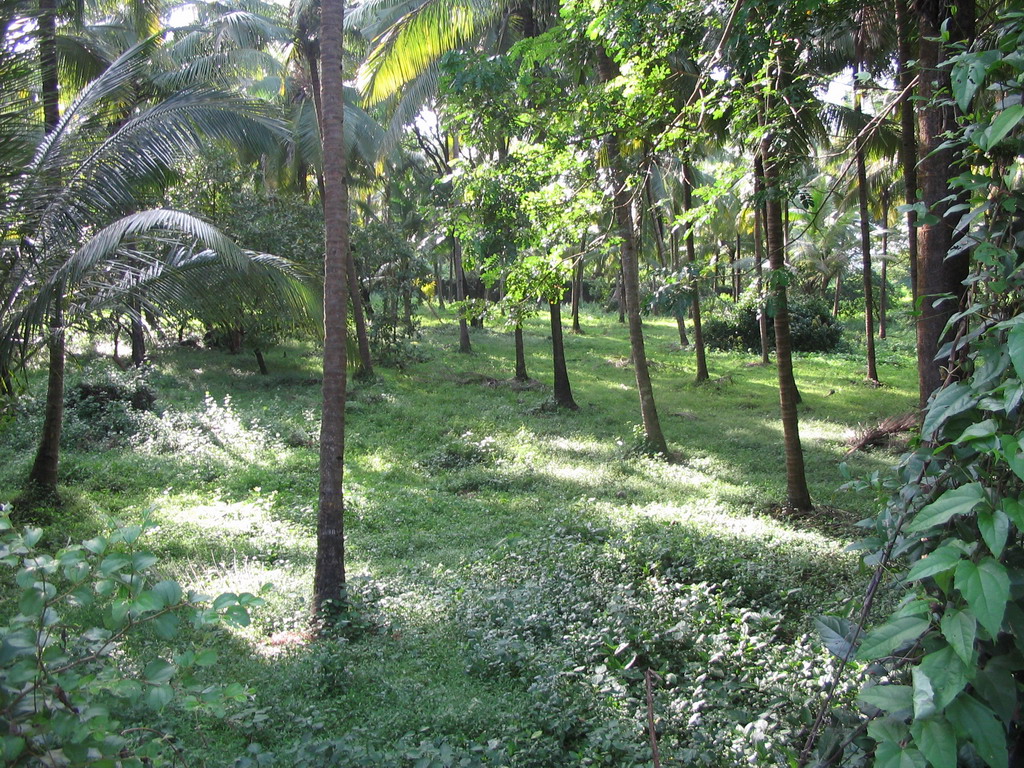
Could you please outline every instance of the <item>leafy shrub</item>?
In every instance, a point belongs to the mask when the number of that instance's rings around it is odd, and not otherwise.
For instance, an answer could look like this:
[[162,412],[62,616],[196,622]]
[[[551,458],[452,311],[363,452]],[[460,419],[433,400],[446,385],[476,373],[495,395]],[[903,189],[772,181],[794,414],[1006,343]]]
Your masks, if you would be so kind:
[[146,431],[155,417],[153,413],[157,395],[148,381],[144,369],[124,371],[105,365],[86,369],[85,377],[69,386],[66,396],[64,438],[70,445],[91,447],[98,443],[107,447],[122,445],[138,434]]
[[421,462],[421,466],[428,471],[434,473],[445,472],[477,466],[493,464],[497,457],[497,452],[494,439],[490,436],[477,439],[472,432],[465,432],[457,438],[449,441],[435,453]]
[[[830,308],[823,302],[816,300],[800,299],[795,301],[791,299],[789,305],[791,338],[794,351],[807,352],[832,352],[841,348],[843,328],[841,324],[832,319]],[[756,306],[744,302],[727,308],[723,317],[707,317],[702,324],[704,342],[709,348],[721,350],[739,350],[744,351],[760,349],[760,335]],[[774,348],[774,325],[769,319],[768,328],[769,345]]]
[[197,672],[216,663],[216,653],[198,648],[136,660],[127,652],[131,639],[149,631],[161,642],[175,640],[183,623],[202,628],[225,623],[243,625],[249,622],[248,608],[260,603],[253,595],[225,593],[212,600],[193,592],[185,593],[178,583],[161,578],[155,569],[156,557],[137,546],[145,526],[127,526],[51,553],[39,547],[43,532],[37,528],[16,533],[5,510],[0,513],[0,566],[15,570],[17,609],[0,628],[0,718],[3,722],[2,750],[5,766],[144,765],[167,758],[174,749],[171,739],[149,727],[131,727],[122,717],[150,718],[168,705],[222,716],[230,703],[244,699],[247,691],[239,684],[208,686],[198,681]]

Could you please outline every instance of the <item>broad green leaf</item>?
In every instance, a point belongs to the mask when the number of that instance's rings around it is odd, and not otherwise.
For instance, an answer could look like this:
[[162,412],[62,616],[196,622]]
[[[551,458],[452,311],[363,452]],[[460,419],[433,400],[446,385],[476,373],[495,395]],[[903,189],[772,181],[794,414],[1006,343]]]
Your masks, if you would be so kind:
[[898,648],[916,639],[927,630],[930,624],[928,619],[911,616],[890,621],[872,630],[864,639],[855,657],[860,660],[872,660],[886,657]]
[[218,658],[217,652],[211,649],[205,649],[197,655],[194,662],[196,666],[204,667],[213,665],[217,662]]
[[914,692],[912,686],[902,685],[876,685],[861,690],[858,696],[860,700],[872,705],[886,712],[893,713],[911,709],[914,705]]
[[1009,533],[1009,517],[999,508],[992,510],[983,509],[978,511],[978,525],[983,538],[994,558],[998,559],[1001,555],[1006,544]]
[[1001,111],[986,130],[983,135],[984,147],[979,143],[982,149],[988,151],[1005,138],[1024,118],[1024,105],[1016,104]]
[[968,385],[962,382],[957,382],[938,391],[932,398],[926,411],[921,433],[922,438],[926,440],[936,440],[936,430],[949,419],[975,406],[980,398]]
[[165,683],[171,679],[175,673],[176,668],[173,664],[161,659],[156,659],[148,664],[143,671],[143,676],[146,681],[153,683]]
[[29,615],[37,615],[46,606],[46,597],[42,592],[34,588],[24,589],[19,603],[19,609],[22,614]]
[[907,577],[908,581],[919,580],[954,568],[963,559],[963,554],[956,546],[944,545],[917,561],[911,568]]
[[1006,514],[1020,532],[1024,532],[1024,505],[1012,498],[1007,497],[1002,499],[1001,506],[1002,511]]
[[152,591],[160,595],[167,606],[172,606],[176,604],[181,600],[182,594],[182,589],[178,583],[170,580],[166,580],[158,583],[154,586]]
[[1009,661],[1004,654],[990,660],[976,676],[973,682],[974,689],[973,694],[994,711],[1007,728],[1012,727],[1017,707],[1018,685],[1011,670],[1016,665]]
[[165,607],[164,597],[152,590],[146,590],[139,593],[132,605],[132,609],[138,613],[142,613],[159,610]]
[[3,747],[2,751],[5,765],[14,765],[16,759],[24,750],[25,744],[25,740],[20,737],[6,734],[3,738]]
[[132,562],[133,570],[138,571],[142,571],[151,567],[157,563],[158,559],[154,554],[147,552],[137,552],[132,557]]
[[993,711],[969,694],[964,693],[947,707],[946,716],[959,735],[972,743],[979,754],[991,768],[1008,768],[1008,753],[1004,729]]
[[912,671],[913,689],[913,706],[915,720],[929,717],[934,714],[936,710],[934,696],[934,691],[928,675],[917,665]]
[[955,585],[967,601],[979,622],[989,633],[993,639],[997,636],[1002,622],[1010,592],[1010,581],[1005,567],[992,558],[986,558],[976,565],[970,561],[964,560],[956,568]]
[[95,554],[101,554],[106,549],[107,541],[105,537],[100,536],[83,542],[83,545],[86,549]]
[[108,576],[123,569],[131,564],[131,560],[128,556],[121,554],[112,554],[104,558],[99,565],[99,570],[103,575]]
[[250,625],[250,617],[248,611],[243,607],[238,605],[234,605],[227,608],[224,612],[224,617],[227,622],[235,626],[244,627]]
[[1024,323],[1019,323],[1011,328],[1008,334],[1007,339],[1008,350],[1014,367],[1019,378],[1024,380]]
[[935,501],[921,509],[906,530],[911,533],[921,531],[947,523],[953,516],[969,514],[985,499],[984,487],[979,483],[974,482],[946,491]]
[[848,639],[851,635],[854,625],[848,620],[838,616],[818,616],[814,621],[814,625],[827,649],[838,658],[851,658],[850,650],[851,645]]
[[974,424],[967,428],[953,443],[963,443],[981,439],[988,438],[996,434],[998,426],[994,419],[989,419]]
[[215,610],[220,611],[229,606],[233,605],[237,605],[238,601],[237,595],[233,593],[227,592],[219,595],[214,599],[212,608]]
[[977,621],[974,615],[968,611],[962,610],[950,610],[943,616],[940,626],[943,634],[950,646],[963,661],[965,665],[974,665],[974,646],[977,628]]
[[173,696],[173,691],[170,685],[164,684],[152,687],[147,694],[147,701],[149,705],[155,709],[161,709],[169,703]]
[[1016,439],[1010,435],[1003,435],[1000,439],[1000,446],[1002,450],[1003,457],[1014,473],[1024,481],[1024,443],[1024,438]]
[[952,91],[958,105],[963,112],[969,111],[969,106],[974,95],[982,84],[990,66],[1001,58],[998,51],[991,50],[978,53],[974,53],[963,56],[954,64],[951,74]]
[[878,745],[875,755],[874,768],[927,768],[927,763],[922,753],[915,749],[903,747],[897,743],[886,742]]
[[152,620],[153,629],[160,638],[166,640],[173,639],[177,634],[179,623],[178,617],[172,613],[166,613],[157,617]]
[[927,655],[922,658],[920,666],[931,682],[935,695],[935,701],[937,709],[942,710],[961,693],[968,683],[968,669],[951,647],[947,646]]
[[934,717],[921,720],[915,720],[911,725],[910,729],[916,745],[933,768],[957,768],[957,746],[955,737],[948,723],[942,717]]

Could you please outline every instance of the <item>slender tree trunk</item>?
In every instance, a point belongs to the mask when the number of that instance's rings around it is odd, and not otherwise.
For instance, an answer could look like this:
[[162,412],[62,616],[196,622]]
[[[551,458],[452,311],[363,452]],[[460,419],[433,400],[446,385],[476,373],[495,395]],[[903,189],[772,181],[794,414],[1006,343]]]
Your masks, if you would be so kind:
[[[28,491],[34,496],[56,497],[64,404],[66,339],[64,323],[64,284],[62,280],[50,311],[49,336],[47,340],[48,362],[49,366],[42,432],[36,455],[27,479]],[[44,128],[46,134],[50,134],[60,122],[56,40],[56,0],[40,0],[37,32]],[[58,180],[53,179],[55,187]]]
[[[896,15],[898,40],[897,63],[897,73],[898,85],[904,93],[901,103],[900,118],[901,134],[900,161],[903,171],[906,203],[911,206],[918,201],[916,119],[913,98],[912,85],[915,73],[910,63],[914,56],[912,50],[911,0],[896,0]],[[916,309],[918,282],[918,236],[916,211],[908,209],[906,216],[908,235],[909,264],[912,295]]]
[[626,309],[626,304],[624,284],[623,276],[621,268],[617,277],[617,286],[618,316],[618,321],[621,325],[625,323]]
[[465,318],[463,302],[466,298],[466,287],[462,259],[461,243],[453,233],[452,238],[452,254],[455,273],[456,300],[459,304],[459,336],[460,342],[459,353],[468,354],[472,352],[468,324]]
[[[974,32],[974,1],[957,2],[956,15],[950,15],[952,8],[937,0],[920,0],[918,7],[920,53],[918,59],[921,72],[919,91],[921,107],[918,111],[919,150],[918,181],[926,209],[937,219],[932,223],[924,221],[918,229],[918,296],[921,300],[917,325],[917,349],[919,380],[919,404],[923,409],[932,393],[941,387],[947,377],[956,375],[944,362],[935,359],[941,347],[953,338],[943,332],[950,318],[958,309],[966,291],[963,281],[968,277],[969,259],[966,249],[953,256],[948,255],[954,243],[954,227],[960,214],[949,210],[955,205],[950,199],[949,180],[957,171],[954,167],[954,148],[945,145],[947,131],[955,131],[958,112],[954,104],[932,101],[941,93],[949,90],[949,69],[941,66],[946,58],[940,36],[945,27],[952,43],[972,39]],[[945,295],[953,296],[938,302],[937,297]]]
[[344,143],[344,121],[342,60],[343,0],[323,0],[321,8],[322,136],[325,189],[325,260],[323,406],[320,440],[320,481],[317,544],[312,606],[315,618],[329,618],[328,613],[345,606],[344,516],[343,489],[347,347],[348,269],[349,230],[346,150]]
[[525,355],[525,349],[523,331],[521,323],[516,323],[514,330],[515,356],[515,380],[525,382],[529,380],[526,364]]
[[836,277],[832,314],[832,320],[838,320],[840,307],[842,284],[842,271],[836,273]]
[[561,321],[561,305],[559,301],[549,302],[552,344],[554,381],[553,392],[554,401],[557,406],[573,410],[578,410],[578,406],[573,399],[565,361],[564,344]]
[[[366,313],[363,306],[358,273],[351,248],[346,246],[345,257],[347,261],[346,270],[348,284],[347,289],[352,308],[360,361],[360,365],[357,375],[361,378],[371,378],[374,374],[366,320]],[[323,136],[323,110],[322,85],[320,77],[320,69],[312,46],[307,40],[302,46],[309,71],[313,93],[314,110],[318,126]],[[317,177],[322,206],[326,210],[325,172],[320,172]],[[346,190],[346,205],[348,198]]]
[[[807,511],[813,509],[806,481],[802,447],[800,441],[797,408],[797,390],[793,371],[786,283],[780,278],[786,269],[782,209],[777,171],[770,156],[764,160],[765,184],[768,194],[766,205],[767,243],[769,260],[773,275],[771,287],[775,301],[774,325],[776,341],[776,351],[786,466],[787,506],[797,510]],[[762,144],[762,158],[767,154],[766,149],[770,144],[767,138]]]
[[882,223],[883,221],[881,264],[881,279],[879,309],[879,322],[878,335],[879,339],[885,339],[887,331],[886,325],[887,319],[888,288],[887,281],[888,245],[889,234],[888,225],[890,205],[889,190],[885,190],[882,194]]
[[143,326],[141,309],[139,300],[135,298],[131,300],[131,305],[129,314],[130,324],[131,358],[133,367],[138,368],[142,366],[144,362],[146,353],[145,331]]
[[[626,175],[621,166],[620,149],[617,136],[610,134],[606,139],[613,191],[613,202],[615,219],[622,242],[621,251],[622,277],[632,356],[640,402],[646,447],[654,453],[667,455],[668,449],[657,412],[647,360],[640,312],[639,289],[639,267],[636,241],[630,209],[632,196],[628,188]],[[598,48],[598,68],[602,82],[609,82],[618,74],[616,65],[607,55],[603,49]]]
[[[676,273],[680,272],[679,246],[677,233],[674,231],[670,233],[670,244],[672,252],[672,260],[673,268]],[[684,313],[675,317],[679,339],[680,347],[685,348],[689,346]]]
[[258,347],[254,349],[254,355],[256,359],[260,375],[268,375],[269,373],[264,356]]
[[[879,384],[876,362],[873,315],[873,279],[870,242],[870,216],[868,202],[868,188],[865,156],[864,139],[859,137],[856,149],[856,157],[862,262],[863,287],[865,304],[865,334],[867,379],[874,384]],[[861,96],[858,90],[855,96],[855,108],[858,113],[862,113]]]
[[[696,382],[700,383],[706,381],[709,377],[702,331],[699,289],[699,283],[696,279],[696,259],[693,229],[692,223],[687,226],[686,242],[687,260],[694,273],[695,279],[694,287],[691,293],[691,313],[693,320],[694,345],[697,365]],[[689,212],[692,207],[692,191],[693,185],[692,170],[688,162],[683,164],[683,207],[685,212]]]
[[579,316],[582,297],[584,266],[584,241],[581,245],[581,252],[574,266],[572,283],[571,304],[572,325],[571,332],[578,335],[583,333],[580,324]]
[[755,277],[758,300],[758,307],[757,311],[761,352],[761,363],[766,366],[770,364],[768,330],[764,299],[763,264],[765,259],[763,237],[763,224],[766,217],[764,199],[764,173],[763,162],[760,155],[756,155],[754,160],[755,166]]

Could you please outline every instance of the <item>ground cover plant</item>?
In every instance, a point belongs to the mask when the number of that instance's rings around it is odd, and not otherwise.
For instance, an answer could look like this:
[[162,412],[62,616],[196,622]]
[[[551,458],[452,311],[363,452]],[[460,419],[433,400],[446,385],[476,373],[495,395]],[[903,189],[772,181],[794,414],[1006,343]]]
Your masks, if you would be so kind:
[[[230,686],[235,697],[214,714],[177,701],[130,711],[122,729],[137,724],[174,737],[174,758],[209,765],[650,765],[650,716],[662,761],[697,765],[784,764],[813,716],[833,669],[811,623],[818,613],[842,613],[865,579],[845,547],[874,501],[841,488],[843,459],[855,475],[880,470],[893,460],[884,449],[846,456],[849,438],[861,427],[910,408],[917,374],[900,333],[878,347],[884,388],[865,385],[857,352],[797,355],[802,430],[817,515],[793,517],[777,505],[783,493],[775,373],[748,353],[711,353],[712,381],[693,385],[694,355],[676,344],[674,324],[654,317],[646,321],[653,376],[673,457],[667,460],[640,453],[627,334],[614,315],[583,312],[585,334],[566,337],[566,355],[579,412],[548,408],[550,356],[544,323],[529,320],[524,330],[529,369],[541,385],[514,387],[511,334],[475,329],[472,355],[457,354],[458,330],[451,316],[424,316],[414,361],[354,386],[347,407],[348,566],[353,609],[338,631],[314,642],[307,625],[314,551],[320,353],[310,345],[291,342],[268,353],[271,373],[262,377],[248,357],[168,343],[136,374],[114,368],[103,350],[83,343],[74,348],[70,391],[105,396],[69,398],[62,485],[68,504],[43,522],[41,546],[53,549],[97,536],[110,516],[128,525],[151,523],[143,538],[163,576],[199,593],[261,596],[248,624],[203,634],[219,662],[189,672],[196,684]],[[28,464],[41,417],[39,401],[27,396],[4,419],[0,500],[12,500]],[[159,652],[161,638],[146,635],[121,647],[116,662],[129,671]],[[4,622],[16,613],[15,594],[5,589]]]

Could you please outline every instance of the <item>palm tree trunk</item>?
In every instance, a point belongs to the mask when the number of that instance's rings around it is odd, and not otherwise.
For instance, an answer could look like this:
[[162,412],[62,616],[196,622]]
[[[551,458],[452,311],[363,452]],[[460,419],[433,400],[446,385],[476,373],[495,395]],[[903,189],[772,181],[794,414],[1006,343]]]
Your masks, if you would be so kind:
[[[911,207],[917,200],[917,155],[916,122],[912,89],[914,72],[909,63],[913,58],[911,39],[910,4],[913,0],[896,0],[896,15],[898,42],[897,61],[897,74],[899,87],[904,93],[901,102],[900,120],[901,130],[900,162],[903,170],[906,204]],[[908,207],[906,216],[908,232],[908,246],[911,289],[915,308],[918,288],[918,235],[916,223],[917,213]]]
[[323,408],[320,438],[320,479],[317,547],[312,606],[315,617],[324,618],[327,612],[345,607],[344,518],[343,490],[347,351],[346,346],[348,294],[348,198],[345,151],[342,60],[343,0],[323,0],[321,22],[322,102],[323,108],[322,135],[325,188],[325,246]]
[[[51,311],[49,334],[47,342],[49,367],[42,433],[36,455],[27,479],[28,488],[31,496],[56,497],[64,403],[66,343],[63,312],[64,286],[63,281],[57,291]],[[56,41],[56,0],[39,0],[39,10],[37,35],[44,125],[45,132],[49,134],[56,128],[60,120]]]
[[136,298],[131,300],[130,313],[129,311],[130,325],[131,357],[133,367],[139,368],[143,365],[146,353],[145,334],[142,318],[141,308],[139,300]]
[[561,321],[561,306],[560,301],[551,301],[549,303],[552,344],[554,381],[553,388],[553,398],[556,406],[578,411],[578,406],[573,399],[567,369],[564,351],[564,342]]
[[883,225],[882,238],[881,269],[881,278],[879,308],[879,320],[878,335],[879,339],[886,339],[886,330],[888,294],[887,278],[888,246],[889,232],[888,227],[890,204],[889,190],[884,190],[882,194],[882,221]]
[[[696,382],[700,383],[706,381],[709,377],[702,331],[699,289],[699,281],[695,279],[694,287],[691,293],[691,314],[693,322],[694,345],[697,365]],[[692,191],[693,185],[692,170],[688,162],[683,164],[683,207],[685,212],[690,212],[692,205]],[[691,269],[696,270],[696,258],[692,222],[687,229],[686,241],[687,259]]]
[[[679,339],[680,347],[685,348],[689,346],[689,340],[687,334],[685,320],[685,314],[675,316]],[[678,234],[674,231],[670,233],[670,244],[672,252],[672,260],[674,272],[680,272]]]
[[472,352],[468,324],[464,316],[465,308],[463,304],[466,298],[465,274],[463,268],[461,244],[456,235],[452,235],[452,255],[455,273],[456,300],[459,304],[459,336],[460,342],[459,353],[468,354]]
[[[807,512],[813,508],[806,481],[802,447],[800,441],[797,408],[797,390],[793,372],[786,284],[781,277],[786,270],[782,208],[777,171],[770,154],[764,161],[765,184],[768,195],[766,204],[767,244],[769,261],[773,276],[771,288],[775,299],[775,313],[774,322],[781,416],[783,425],[787,491],[787,507]],[[762,142],[762,158],[766,153],[769,143],[767,139]]]
[[[948,213],[953,204],[950,198],[949,182],[952,175],[959,172],[954,165],[954,149],[946,144],[945,133],[956,130],[958,113],[955,104],[934,102],[935,97],[949,89],[949,68],[941,66],[946,57],[941,38],[942,30],[947,29],[952,43],[973,38],[975,8],[973,0],[957,3],[955,15],[951,15],[951,8],[942,3],[923,3],[918,7],[920,80],[919,91],[921,107],[918,111],[919,156],[918,179],[924,205],[935,220],[922,222],[918,232],[918,297],[922,298],[917,325],[917,352],[919,379],[919,404],[923,409],[932,393],[944,384],[948,362],[935,360],[938,350],[950,337],[942,333],[965,295],[964,280],[968,277],[969,261],[967,250],[953,256],[947,256],[954,242],[954,229],[959,213]],[[936,306],[935,297],[953,295]]]

